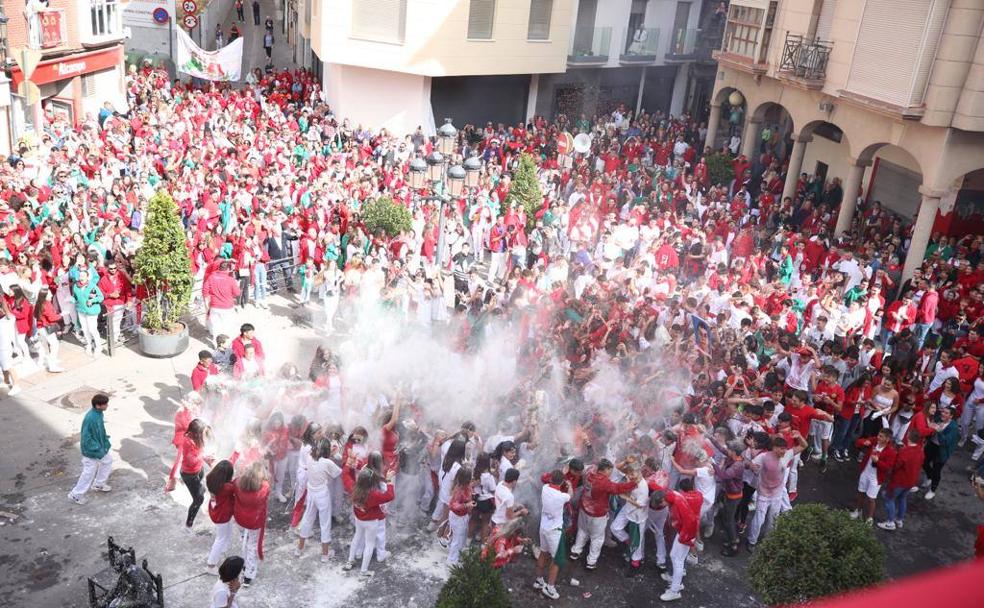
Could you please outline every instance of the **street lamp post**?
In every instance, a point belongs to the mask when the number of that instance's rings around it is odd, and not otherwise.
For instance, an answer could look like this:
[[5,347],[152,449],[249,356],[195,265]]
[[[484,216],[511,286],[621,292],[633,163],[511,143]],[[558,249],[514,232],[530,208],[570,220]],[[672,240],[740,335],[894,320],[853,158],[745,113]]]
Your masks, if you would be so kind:
[[446,221],[445,206],[453,198],[461,197],[466,187],[470,189],[477,187],[481,164],[478,158],[474,156],[468,158],[461,164],[451,164],[457,141],[457,131],[449,117],[437,131],[438,139],[437,148],[425,157],[412,159],[409,164],[409,184],[412,189],[420,190],[429,184],[434,193],[422,199],[438,202],[439,216],[437,252],[435,258],[436,265],[443,273],[443,260],[445,241],[445,229]]

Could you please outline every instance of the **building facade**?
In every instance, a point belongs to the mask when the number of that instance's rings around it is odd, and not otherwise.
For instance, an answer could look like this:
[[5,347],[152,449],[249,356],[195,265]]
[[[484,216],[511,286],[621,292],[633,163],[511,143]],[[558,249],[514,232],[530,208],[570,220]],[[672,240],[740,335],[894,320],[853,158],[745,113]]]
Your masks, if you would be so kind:
[[637,0],[575,0],[566,69],[565,73],[544,75],[539,78],[536,114],[548,116],[606,113],[621,105],[630,110],[661,111],[676,115],[684,111],[705,107],[712,88],[714,71],[711,49],[720,42],[722,24],[713,19],[713,1]]
[[560,113],[572,115],[611,111],[616,106],[678,112],[709,97],[714,78],[709,48],[702,56],[700,18],[710,0],[478,0],[297,0],[298,58],[308,53],[311,68],[321,75],[326,97],[341,116],[406,133],[421,125],[428,133],[445,117],[452,117],[457,124],[495,122],[511,124],[539,115],[553,117]]
[[[6,18],[6,74],[9,79],[10,95],[9,105],[5,109],[6,137],[0,136],[1,145],[14,150],[18,141],[36,137],[43,130],[46,113],[63,116],[74,123],[89,115],[95,116],[107,101],[117,110],[127,112],[127,100],[125,95],[123,41],[126,35],[121,18],[123,5],[115,0],[50,0],[45,4],[36,1],[27,3],[4,0],[3,5]],[[25,79],[24,68],[25,62],[30,72]]]
[[841,179],[845,195],[837,227],[838,234],[849,228],[859,203],[878,203],[916,226],[903,274],[907,278],[921,262],[932,233],[984,232],[984,43],[981,38],[984,4],[981,0],[731,0],[721,49],[714,53],[719,62],[708,125],[707,146],[720,147],[732,135],[740,137],[740,150],[753,160],[764,147],[763,132],[770,136],[771,148],[789,160],[784,196],[793,195],[801,172]]

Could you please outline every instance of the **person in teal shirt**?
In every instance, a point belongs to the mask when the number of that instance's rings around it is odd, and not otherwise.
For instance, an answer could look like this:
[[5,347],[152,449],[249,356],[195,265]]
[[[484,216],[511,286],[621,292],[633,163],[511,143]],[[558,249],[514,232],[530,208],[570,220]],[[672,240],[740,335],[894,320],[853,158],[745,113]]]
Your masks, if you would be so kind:
[[84,417],[81,428],[80,445],[82,460],[82,471],[74,488],[69,492],[68,497],[73,502],[83,505],[87,503],[85,494],[91,489],[107,493],[112,489],[107,483],[112,467],[113,458],[110,454],[111,443],[105,429],[104,412],[108,409],[109,397],[103,393],[98,393],[91,398],[91,408]]
[[83,335],[86,342],[86,349],[92,356],[96,356],[101,352],[102,346],[101,340],[98,330],[98,316],[101,311],[101,305],[105,297],[97,285],[97,275],[86,270],[81,270],[78,274],[78,278],[72,289],[73,296],[76,303],[76,309],[82,328]]

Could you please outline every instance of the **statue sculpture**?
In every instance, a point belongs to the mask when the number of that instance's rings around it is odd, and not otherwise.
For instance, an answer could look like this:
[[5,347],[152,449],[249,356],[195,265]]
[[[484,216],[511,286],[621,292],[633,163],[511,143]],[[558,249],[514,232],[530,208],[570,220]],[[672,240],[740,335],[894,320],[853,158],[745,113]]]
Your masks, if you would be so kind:
[[116,582],[109,590],[92,579],[89,579],[89,596],[91,608],[163,608],[162,585],[160,576],[151,574],[147,567],[146,559],[141,566],[136,565],[135,554],[132,548],[124,550],[113,542],[112,536],[108,539],[109,551],[108,559],[112,570],[116,575]]

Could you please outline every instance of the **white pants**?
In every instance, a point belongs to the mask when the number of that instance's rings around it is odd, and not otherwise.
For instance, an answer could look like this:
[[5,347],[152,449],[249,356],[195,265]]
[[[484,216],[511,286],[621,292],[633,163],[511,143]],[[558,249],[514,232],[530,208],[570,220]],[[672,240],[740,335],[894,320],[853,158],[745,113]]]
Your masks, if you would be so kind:
[[770,497],[762,496],[760,492],[756,494],[756,507],[755,514],[748,532],[748,543],[752,545],[756,544],[763,529],[771,529],[777,515],[781,512],[784,493],[780,492],[778,495]]
[[581,554],[585,546],[590,540],[587,560],[587,564],[595,565],[600,555],[605,538],[605,532],[608,521],[608,515],[594,517],[581,510],[578,515],[577,536],[571,552]]
[[975,433],[982,428],[984,428],[984,404],[980,404],[966,403],[959,421],[960,435],[963,438],[967,438],[970,434]]
[[230,521],[216,524],[215,537],[207,559],[207,564],[212,565],[218,565],[222,556],[225,552],[232,538],[233,526],[231,518]]
[[233,309],[223,309],[211,308],[209,311],[207,325],[213,341],[220,333],[231,337],[234,333],[230,328],[234,326],[235,316]]
[[419,504],[420,510],[426,513],[430,510],[430,506],[435,494],[435,490],[430,468],[423,467],[420,472],[420,475],[422,491]]
[[339,298],[338,294],[333,296],[323,298],[323,306],[326,317],[324,328],[326,332],[330,333],[334,331],[334,325],[333,327],[334,320],[339,304]]
[[469,522],[470,518],[467,514],[463,516],[450,512],[449,515],[449,520],[451,531],[451,537],[447,561],[447,565],[452,566],[458,564],[461,551],[467,543]]
[[287,470],[287,457],[273,462],[274,490],[274,496],[281,496],[283,493],[283,488]]
[[506,252],[491,252],[491,257],[489,265],[488,280],[490,282],[497,280],[500,276],[504,275],[506,270],[506,262],[507,256]]
[[648,513],[646,529],[652,532],[656,539],[657,559],[657,564],[666,564],[667,554],[665,527],[669,512],[668,506],[658,510],[649,509]]
[[299,525],[299,536],[305,539],[312,537],[315,518],[319,521],[321,542],[325,544],[331,542],[332,510],[332,496],[326,488],[313,492],[309,487],[306,499],[305,510]]
[[674,539],[670,554],[670,559],[672,563],[672,579],[669,591],[679,593],[683,586],[683,579],[685,572],[686,559],[690,552],[690,546],[680,543],[678,537]]
[[786,485],[789,494],[797,493],[798,489],[798,473],[801,460],[801,454],[797,453],[793,459],[787,473],[788,477]]
[[60,343],[57,334],[54,329],[42,328],[39,332],[38,346],[40,350],[40,356],[43,363],[49,370],[55,368],[59,367],[59,359]]
[[297,476],[299,457],[299,450],[288,450],[286,460],[286,466],[285,475],[287,479],[291,480],[292,492],[297,486],[295,481]]
[[100,459],[96,459],[82,456],[82,471],[76,485],[71,492],[72,495],[79,497],[84,496],[89,489],[94,486],[98,487],[105,485],[111,472],[113,459],[109,452]]
[[91,350],[94,354],[100,352],[102,348],[102,343],[98,331],[98,315],[92,315],[79,313],[79,317],[83,335],[85,341],[87,346],[87,350]]
[[127,309],[124,305],[115,305],[113,308],[107,311],[107,322],[111,323],[112,331],[112,335],[108,334],[107,338],[118,341],[122,339],[121,332],[121,327],[123,319]]
[[243,529],[241,534],[242,542],[242,556],[244,560],[244,576],[251,579],[256,577],[258,572],[259,558],[258,553],[259,529]]
[[[386,541],[387,519],[379,520],[377,528],[376,539],[376,544],[375,548],[377,561],[384,561],[389,555],[386,550]],[[364,551],[365,545],[364,541],[357,545],[355,553],[357,559],[361,557]],[[353,520],[355,519],[353,515]]]
[[378,526],[383,523],[382,520],[361,520],[354,517],[355,531],[355,535],[349,551],[349,561],[354,561],[356,557],[358,547],[362,546],[362,557],[361,572],[367,572],[373,553],[375,551],[378,531]]
[[[611,527],[612,536],[620,542],[624,542],[629,541],[630,537],[626,530],[629,520],[627,514],[627,508],[623,507],[619,511],[614,520]],[[632,561],[641,561],[644,556],[644,548],[645,544],[640,537],[640,543],[633,551],[631,557]],[[641,528],[640,533],[644,532]]]

